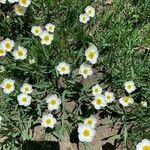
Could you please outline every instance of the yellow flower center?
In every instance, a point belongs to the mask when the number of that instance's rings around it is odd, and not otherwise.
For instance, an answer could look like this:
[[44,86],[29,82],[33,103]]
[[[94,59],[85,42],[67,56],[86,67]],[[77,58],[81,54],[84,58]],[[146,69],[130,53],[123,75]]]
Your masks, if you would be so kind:
[[52,30],[52,26],[49,26],[49,30]]
[[25,91],[28,92],[29,90],[29,88],[27,87],[25,87]]
[[37,33],[39,33],[39,29],[35,29],[35,33],[39,34]]
[[18,4],[15,8],[16,12],[22,13],[23,12],[23,8],[19,5]]
[[97,94],[99,90],[97,89],[99,88],[95,89],[95,91]]
[[129,88],[127,89],[131,89],[132,87],[132,85],[130,83],[127,87]]
[[88,125],[92,125],[93,122],[92,119],[88,119],[87,123]]
[[11,44],[10,43],[6,43],[5,46],[7,49],[11,48]]
[[25,102],[23,103],[27,102],[27,98],[25,97],[23,97],[22,100],[22,102]]
[[67,70],[66,69],[65,67],[61,67],[61,71],[63,72]]
[[49,41],[49,36],[47,35],[44,36],[44,41]]
[[111,99],[111,96],[109,95],[107,95],[107,99]]
[[19,57],[23,56],[23,51],[22,50],[18,50],[17,53]]
[[144,150],[150,150],[150,145],[146,145],[141,149]]
[[88,129],[84,129],[83,133],[82,133],[84,137],[89,137],[90,135],[90,131]]
[[49,117],[47,120],[46,118],[46,124],[50,125],[52,121]]
[[6,83],[5,86],[6,89],[11,89],[12,88],[12,84],[10,83]]
[[50,102],[51,105],[55,105],[56,104],[56,100],[54,99],[53,98]]
[[27,2],[27,0],[22,0],[22,4],[24,4],[24,6]]
[[0,55],[3,55],[4,54],[4,50],[2,49],[0,49]]
[[126,103],[130,102],[129,101],[129,97],[127,96],[123,98],[123,101]]
[[86,21],[86,17],[85,16],[81,19],[84,21]]
[[91,51],[89,51],[88,56],[90,59],[93,59],[94,55],[94,53],[91,49]]
[[84,69],[83,72],[84,74],[88,74],[88,69]]
[[92,10],[88,10],[88,14],[92,14]]
[[102,100],[99,98],[97,99],[96,100],[96,104],[98,105],[102,104]]

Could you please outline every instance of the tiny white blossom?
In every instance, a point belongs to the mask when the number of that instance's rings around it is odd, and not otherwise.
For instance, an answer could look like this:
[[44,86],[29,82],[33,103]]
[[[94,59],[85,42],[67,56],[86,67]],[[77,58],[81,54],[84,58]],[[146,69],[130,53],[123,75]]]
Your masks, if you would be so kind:
[[41,34],[42,30],[43,29],[39,26],[33,26],[31,29],[31,33],[36,36],[39,36]]
[[131,92],[135,91],[136,87],[133,81],[127,81],[125,84],[125,90],[129,93],[133,93]]
[[84,124],[91,126],[93,128],[95,128],[97,121],[97,120],[92,114],[90,117],[85,119],[84,122]]
[[68,63],[63,62],[59,63],[56,67],[57,72],[58,71],[60,75],[70,74],[70,65]]
[[14,56],[16,60],[23,60],[27,58],[27,49],[23,47],[19,46],[18,47],[17,49],[13,51],[12,55]]
[[33,90],[32,87],[33,86],[27,83],[24,83],[22,87],[20,89],[21,92],[27,94],[31,94]]
[[27,94],[23,93],[21,95],[20,93],[17,97],[17,101],[18,100],[20,106],[29,106],[31,103],[31,96]]
[[86,48],[85,54],[87,62],[88,60],[91,64],[95,64],[97,61],[99,54],[98,55],[97,47],[95,45],[91,44],[87,50]]
[[47,114],[49,115],[43,115],[41,124],[43,128],[44,126],[44,128],[51,127],[49,128],[53,129],[57,121],[56,120],[52,114]]
[[104,95],[96,95],[94,100],[92,102],[93,106],[94,104],[95,109],[99,110],[100,109],[106,106],[107,104],[106,100],[105,99]]
[[10,38],[7,38],[1,42],[1,45],[2,49],[3,49],[9,52],[12,51],[12,50],[14,46],[14,41],[9,39]]
[[98,84],[94,85],[96,86],[92,86],[92,92],[93,96],[100,95],[102,92],[102,87]]
[[14,10],[16,14],[16,15],[21,16],[23,16],[25,14],[26,10],[26,8],[21,6],[22,5],[16,4],[14,8]]
[[92,67],[90,65],[86,64],[82,64],[79,69],[79,74],[84,75],[82,76],[86,79],[88,76],[92,76],[93,74]]
[[39,36],[40,36],[41,40],[41,44],[46,45],[50,45],[52,42],[54,38],[54,35],[49,33],[49,32],[45,30],[46,31],[42,31]]
[[91,6],[87,6],[85,9],[86,15],[87,13],[89,17],[94,17],[95,15],[95,9]]
[[31,4],[31,0],[19,0],[19,5],[23,7],[27,7]]
[[110,103],[114,101],[115,99],[114,93],[112,92],[110,92],[106,91],[105,94],[105,99],[107,103]]
[[85,24],[90,20],[89,16],[85,13],[86,14],[80,14],[79,19],[79,21]]
[[53,23],[49,23],[45,25],[46,30],[52,33],[54,33],[55,29],[55,25],[51,24]]
[[11,79],[4,79],[0,86],[2,89],[3,87],[3,92],[7,94],[8,94],[12,93],[15,89],[14,82],[15,84],[15,81]]
[[78,129],[79,136],[78,134],[78,136],[80,141],[83,142],[92,142],[94,137],[96,133],[95,129],[90,126],[91,125],[79,124]]
[[119,99],[120,104],[124,106],[125,107],[129,106],[129,105],[134,103],[133,97],[132,99],[130,96],[126,96]]
[[147,101],[141,101],[141,105],[144,107],[147,107],[148,105]]
[[48,110],[53,111],[54,110],[58,110],[60,106],[61,102],[61,101],[55,93],[54,95],[48,96],[46,99],[46,103],[48,103]]

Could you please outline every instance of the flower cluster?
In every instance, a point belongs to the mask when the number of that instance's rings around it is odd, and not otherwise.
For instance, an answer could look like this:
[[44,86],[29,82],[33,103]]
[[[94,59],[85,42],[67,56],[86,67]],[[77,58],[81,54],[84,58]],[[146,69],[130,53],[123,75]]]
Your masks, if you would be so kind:
[[[115,94],[113,92],[105,91],[103,95],[103,90],[101,86],[97,84],[96,85],[92,87],[92,93],[95,98],[94,99],[92,102],[93,106],[94,104],[95,109],[99,110],[100,109],[105,107],[105,105],[106,107],[108,103],[112,103],[115,99]],[[121,98],[120,97],[119,102],[120,104],[125,107],[129,106],[129,105],[134,103],[134,101],[132,97],[130,96],[125,96]],[[131,91],[133,92],[136,88],[133,81],[127,81],[125,84],[125,90],[129,93],[131,93]]]
[[91,6],[87,6],[85,9],[85,13],[84,14],[80,14],[79,19],[79,21],[85,24],[90,20],[90,17],[94,17],[95,15],[95,9]]
[[31,99],[32,99],[30,95],[28,94],[31,94],[33,92],[32,85],[28,84],[29,83],[24,83],[20,89],[21,92],[22,93],[18,95],[17,98],[18,101],[20,106],[29,106],[31,103]]
[[[48,105],[48,109],[49,111],[53,111],[56,110],[54,111],[58,110],[61,104],[61,100],[62,99],[58,98],[59,97],[55,94],[51,95],[46,97],[46,102]],[[48,128],[46,127],[54,128],[54,124],[55,125],[57,121],[52,114],[47,114],[49,115],[43,115],[41,125],[43,126],[41,127]]]
[[1,42],[0,45],[0,57],[2,57],[6,56],[7,52],[8,52],[12,52],[12,56],[13,55],[16,60],[23,60],[27,58],[27,49],[21,46],[18,46],[13,52],[12,51],[12,49],[13,49],[15,45],[14,41],[9,39],[10,38],[7,38]]
[[[16,9],[14,10],[16,14],[16,15],[21,16],[23,16],[25,14],[27,7],[31,4],[31,0],[8,0],[8,2],[12,4],[13,3],[19,3],[17,4],[16,4],[14,8]],[[0,3],[5,4],[6,4],[7,1],[5,0],[1,0]]]
[[92,115],[90,117],[85,119],[83,124],[80,123],[78,127],[78,136],[80,141],[83,142],[92,142],[93,139],[96,133],[95,128],[97,122],[96,118]]
[[19,16],[23,16],[25,14],[27,7],[31,4],[31,0],[18,0],[18,3],[20,4],[16,4],[15,7],[15,13]]
[[31,33],[35,36],[39,36],[41,40],[41,44],[44,45],[50,45],[52,42],[54,38],[54,34],[53,34],[55,30],[55,25],[51,24],[53,23],[49,23],[45,25],[45,29],[40,26],[33,26],[31,29]]
[[[22,87],[20,88],[21,94],[20,93],[17,97],[17,99],[19,103],[19,105],[24,106],[29,106],[31,102],[31,96],[28,94],[31,94],[33,90],[32,87],[33,86],[27,83],[24,83]],[[11,94],[15,89],[15,84],[14,86],[15,81],[11,79],[4,79],[0,86],[3,90],[4,93],[7,94]]]

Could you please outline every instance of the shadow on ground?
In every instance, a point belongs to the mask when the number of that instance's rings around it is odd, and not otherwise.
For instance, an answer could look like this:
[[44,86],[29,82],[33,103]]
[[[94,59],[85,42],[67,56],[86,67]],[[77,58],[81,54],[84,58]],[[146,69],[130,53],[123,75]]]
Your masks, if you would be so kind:
[[23,144],[22,150],[48,150],[46,149],[51,150],[60,150],[59,143],[58,142],[48,141],[37,141],[39,142],[35,141],[31,141],[29,142],[25,142],[27,143]]
[[107,143],[102,146],[102,150],[116,150],[114,146],[110,143],[107,142]]

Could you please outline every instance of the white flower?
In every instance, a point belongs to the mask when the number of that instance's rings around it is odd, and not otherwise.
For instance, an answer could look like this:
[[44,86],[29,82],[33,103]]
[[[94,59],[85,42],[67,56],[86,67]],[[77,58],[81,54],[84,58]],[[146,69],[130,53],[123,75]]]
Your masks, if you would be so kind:
[[92,75],[93,74],[92,67],[90,65],[86,64],[82,64],[79,69],[79,74],[83,75],[84,78],[88,78],[87,77]]
[[18,0],[8,0],[9,3],[14,3],[20,1]]
[[24,83],[22,87],[20,89],[21,92],[27,94],[31,94],[33,90],[32,87],[33,86],[27,83]]
[[31,0],[19,0],[19,5],[21,5],[23,7],[27,7],[31,4]]
[[49,32],[45,30],[46,31],[42,31],[39,36],[40,36],[41,40],[41,44],[46,45],[50,45],[51,44],[53,39],[54,39],[54,35],[49,33]]
[[80,14],[79,19],[79,21],[85,24],[90,20],[89,16],[85,13],[86,14]]
[[93,96],[100,95],[102,92],[102,87],[98,84],[94,85],[96,86],[92,86],[92,92]]
[[2,57],[6,56],[7,51],[0,46],[0,57]]
[[43,128],[44,126],[44,128],[51,127],[49,128],[53,129],[55,124],[56,124],[57,121],[56,120],[53,116],[52,114],[47,114],[49,115],[43,115],[41,124]]
[[99,55],[97,49],[97,47],[95,45],[91,44],[91,45],[85,52],[86,60],[90,62],[91,64],[95,64],[97,62],[98,56]]
[[112,92],[110,92],[106,91],[105,94],[105,99],[107,103],[110,103],[114,101],[115,99],[114,93]]
[[19,46],[18,45],[18,49],[14,50],[12,54],[15,58],[17,60],[22,60],[26,59],[27,55],[27,49],[23,47]]
[[5,4],[6,4],[6,0],[0,0],[0,3]]
[[3,49],[9,52],[12,51],[12,50],[14,46],[14,41],[9,39],[10,38],[7,38],[1,42],[2,49]]
[[143,139],[142,142],[138,143],[136,147],[136,150],[150,150],[150,141],[147,139]]
[[21,16],[23,16],[25,14],[26,10],[26,8],[21,6],[22,5],[16,4],[14,10],[16,14],[16,15]]
[[55,25],[51,24],[53,23],[49,23],[45,25],[46,30],[52,33],[54,33],[55,29]]
[[93,106],[94,104],[95,109],[99,110],[100,109],[106,106],[107,104],[107,103],[104,96],[102,95],[99,95],[95,96],[94,102],[93,100],[92,102]]
[[1,65],[0,68],[0,73],[4,73],[2,72],[6,71],[5,67]]
[[57,72],[58,71],[60,75],[70,74],[70,65],[68,63],[63,62],[59,63],[56,67]]
[[39,26],[33,26],[31,29],[31,33],[36,36],[39,36],[41,34],[42,30],[43,29]]
[[85,9],[86,15],[87,13],[89,17],[94,17],[95,15],[95,9],[91,6],[87,6]]
[[1,84],[1,88],[3,88],[3,92],[7,94],[8,94],[12,93],[15,89],[15,86],[14,85],[15,81],[11,79],[4,79],[2,83]]
[[54,95],[48,96],[46,99],[46,103],[48,103],[48,110],[53,111],[54,110],[58,110],[61,103],[61,101],[55,93]]
[[31,96],[27,94],[23,93],[21,95],[20,93],[17,97],[17,99],[19,103],[19,105],[24,106],[29,106],[31,103]]
[[125,90],[129,93],[133,93],[131,92],[135,91],[136,88],[134,82],[132,81],[127,81],[125,84]]
[[34,64],[35,63],[35,59],[29,59],[29,64]]
[[97,124],[97,120],[92,114],[90,117],[85,119],[84,122],[84,124],[91,126],[93,128],[95,128],[96,122]]
[[147,107],[148,104],[147,101],[141,101],[141,105],[144,107]]
[[119,99],[120,104],[124,106],[125,107],[129,106],[129,105],[134,103],[133,97],[132,99],[130,96],[126,96]]
[[83,142],[92,142],[94,137],[96,133],[95,129],[88,125],[83,124],[79,124],[78,129],[78,130],[79,135],[78,136],[80,141]]

